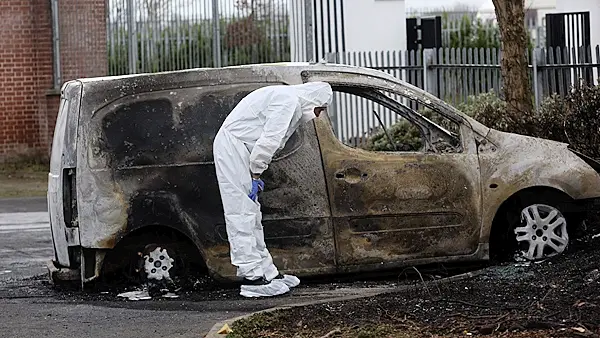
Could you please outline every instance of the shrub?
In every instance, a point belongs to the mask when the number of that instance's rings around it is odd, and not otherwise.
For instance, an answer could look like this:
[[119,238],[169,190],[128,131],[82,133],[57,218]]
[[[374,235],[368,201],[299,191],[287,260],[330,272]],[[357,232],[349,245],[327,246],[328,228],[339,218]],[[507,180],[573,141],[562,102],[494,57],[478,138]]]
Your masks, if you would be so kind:
[[536,135],[536,129],[535,114],[525,113],[517,115],[510,114],[507,110],[507,103],[492,92],[469,97],[466,103],[459,104],[457,108],[466,114],[472,117],[483,124],[491,128],[502,131],[528,135]]
[[576,149],[581,152],[596,159],[600,159],[600,121],[598,118],[600,115],[600,86],[590,87],[588,85],[573,89],[562,102],[560,101],[551,106],[553,110],[548,112],[549,115],[559,115],[562,111],[564,115],[564,121],[563,125],[566,142],[570,144]]
[[379,129],[369,137],[366,146],[366,150],[377,151],[392,151],[396,150],[405,151],[418,151],[422,146],[422,139],[420,131],[408,121],[403,119],[387,128],[387,132],[394,142],[395,147],[390,143],[388,137],[383,129]]
[[570,144],[577,150],[594,158],[600,158],[600,122],[598,118],[600,114],[600,86],[583,86],[574,88],[565,98],[555,94],[545,99],[542,103],[537,113],[518,116],[511,116],[506,113],[506,103],[493,94],[489,93],[469,98],[469,102],[458,107],[462,111],[489,127],[499,130],[553,140]]
[[565,117],[568,108],[564,99],[556,94],[544,99],[541,105],[536,118],[536,132],[533,136],[539,137],[562,142],[569,143],[565,133]]

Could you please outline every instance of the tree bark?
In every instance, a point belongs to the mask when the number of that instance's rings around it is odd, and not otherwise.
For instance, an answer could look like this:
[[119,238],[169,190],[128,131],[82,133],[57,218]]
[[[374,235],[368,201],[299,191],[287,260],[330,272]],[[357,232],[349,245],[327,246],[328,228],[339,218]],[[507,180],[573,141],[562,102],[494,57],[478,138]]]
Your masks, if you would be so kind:
[[528,51],[528,37],[525,25],[525,17],[524,0],[493,0],[494,5],[501,36],[502,48],[501,71],[504,84],[502,89],[508,108],[508,113],[513,118],[521,117],[525,118],[533,112],[532,92],[529,79],[528,61],[526,56]]

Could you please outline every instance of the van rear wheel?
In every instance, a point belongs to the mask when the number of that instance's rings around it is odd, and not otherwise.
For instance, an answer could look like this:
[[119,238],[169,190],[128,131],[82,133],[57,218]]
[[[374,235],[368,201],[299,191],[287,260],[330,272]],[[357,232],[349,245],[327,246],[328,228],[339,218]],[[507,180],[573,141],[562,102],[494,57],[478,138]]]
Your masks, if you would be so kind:
[[162,289],[168,285],[170,289],[184,285],[193,276],[200,276],[206,274],[206,268],[203,260],[195,245],[186,237],[177,231],[167,227],[151,226],[132,233],[125,238],[112,250],[108,253],[104,265],[104,280],[109,284],[155,284]]
[[136,272],[140,273],[140,280],[148,290],[151,296],[167,293],[172,294],[172,292],[177,291],[177,287],[174,278],[178,277],[175,273],[180,272],[174,266],[185,267],[185,263],[180,261],[176,263],[176,258],[180,256],[175,249],[171,249],[168,245],[162,245],[153,243],[145,246],[143,251],[137,253],[138,259]]

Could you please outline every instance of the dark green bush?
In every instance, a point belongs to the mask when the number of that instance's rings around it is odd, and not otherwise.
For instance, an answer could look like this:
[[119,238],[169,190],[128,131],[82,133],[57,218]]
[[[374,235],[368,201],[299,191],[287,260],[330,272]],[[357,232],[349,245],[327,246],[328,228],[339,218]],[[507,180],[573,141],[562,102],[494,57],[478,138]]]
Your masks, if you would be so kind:
[[584,86],[573,90],[563,101],[552,105],[553,111],[548,113],[557,115],[564,110],[564,119],[562,124],[564,128],[565,141],[581,152],[596,159],[600,159],[600,86],[591,87]]
[[373,151],[416,151],[422,148],[422,139],[420,131],[416,127],[406,120],[403,119],[386,129],[389,135],[395,143],[395,147],[389,143],[389,139],[384,130],[379,129],[373,134],[369,138],[367,143],[365,149]]
[[466,103],[459,104],[457,108],[468,115],[485,125],[491,128],[502,131],[528,135],[536,135],[536,118],[535,114],[522,113],[522,114],[515,116],[507,111],[507,103],[501,99],[494,93],[491,92],[469,97]]
[[568,109],[566,102],[561,96],[554,94],[543,101],[537,114],[538,114],[535,120],[536,126],[536,132],[531,136],[534,136],[562,142],[568,143],[564,126],[566,113]]

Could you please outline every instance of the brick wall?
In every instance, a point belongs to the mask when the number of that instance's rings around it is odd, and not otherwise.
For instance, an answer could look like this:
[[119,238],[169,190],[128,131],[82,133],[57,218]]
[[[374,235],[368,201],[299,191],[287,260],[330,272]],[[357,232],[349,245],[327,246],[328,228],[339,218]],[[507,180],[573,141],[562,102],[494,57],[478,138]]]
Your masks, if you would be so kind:
[[[40,96],[40,84],[50,90],[52,83],[51,57],[49,62],[42,60],[44,52],[42,46],[36,46],[37,41],[46,37],[51,37],[51,32],[43,29],[48,29],[50,16],[49,3],[44,7],[45,1],[19,0],[2,0],[0,4],[0,47],[0,102],[0,154],[14,154],[27,152],[33,149],[40,149],[45,145],[40,136],[46,132],[44,124],[45,119],[39,113],[40,107],[45,104]],[[41,73],[50,65],[50,78]],[[50,57],[52,52],[50,48]]]
[[[22,155],[47,156],[51,145],[52,135],[58,109],[59,97],[53,85],[53,64],[52,17],[50,0],[0,0],[0,162]],[[103,76],[107,74],[106,37],[106,27],[105,22],[106,0],[59,0],[59,17],[62,82],[81,77]]]
[[106,7],[105,0],[59,0],[61,66],[63,81],[85,77],[105,76],[108,72],[106,22]]

